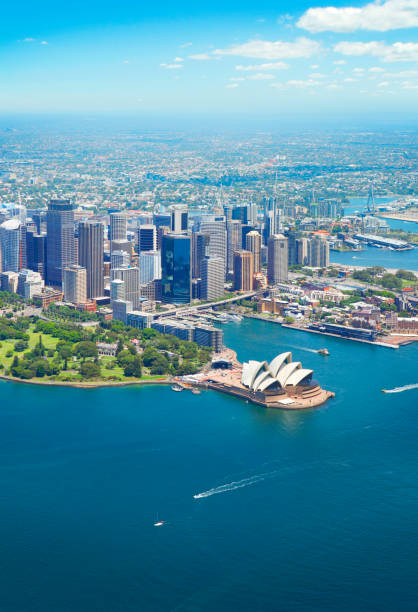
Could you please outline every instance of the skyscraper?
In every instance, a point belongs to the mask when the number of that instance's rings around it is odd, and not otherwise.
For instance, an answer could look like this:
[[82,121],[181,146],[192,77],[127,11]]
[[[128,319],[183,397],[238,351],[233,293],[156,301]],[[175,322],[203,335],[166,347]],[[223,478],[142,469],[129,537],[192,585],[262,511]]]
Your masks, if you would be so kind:
[[254,274],[258,274],[261,269],[261,235],[256,231],[250,231],[246,236],[246,250],[251,252],[253,256],[253,266]]
[[183,207],[179,207],[175,206],[171,211],[171,219],[170,228],[173,233],[181,233],[187,231],[188,227],[188,213],[187,208]]
[[226,225],[224,220],[201,221],[199,229],[201,233],[208,233],[210,236],[209,249],[209,257],[222,257],[225,263],[225,271],[227,266],[227,238]]
[[271,284],[287,281],[288,277],[288,242],[286,237],[281,234],[273,234],[268,241],[268,283]]
[[240,220],[232,220],[227,222],[227,268],[228,272],[233,270],[234,258],[234,252],[240,250],[242,246],[242,224]]
[[20,262],[20,242],[21,232],[20,230],[21,224],[18,218],[14,218],[3,222],[0,226],[1,259],[1,268],[2,272],[11,271],[18,272],[21,267]]
[[308,241],[308,265],[314,267],[329,267],[329,244],[325,238],[317,236]]
[[58,287],[62,287],[62,273],[63,269],[74,264],[75,260],[74,223],[74,208],[72,204],[69,200],[51,200],[48,205],[47,218],[47,284]]
[[296,240],[297,260],[296,264],[306,265],[307,261],[308,251],[308,242],[307,238],[299,238]]
[[187,235],[168,234],[162,237],[162,251],[161,255],[162,273],[162,301],[170,303],[179,304],[189,303],[192,299],[191,266],[191,237]]
[[234,290],[239,291],[249,291],[253,289],[253,278],[254,274],[253,269],[253,255],[251,252],[244,250],[239,250],[234,253],[234,263],[233,267],[234,279]]
[[28,230],[26,236],[26,247],[27,267],[30,269],[40,273],[45,280],[45,272],[47,256],[46,248],[47,242],[46,235],[41,235],[37,234],[33,231]]
[[110,213],[110,239],[111,245],[114,240],[126,240],[127,236],[127,218],[125,213],[118,212]]
[[196,279],[201,277],[201,263],[205,257],[209,256],[209,249],[210,237],[209,233],[193,232],[192,237],[192,278]]
[[131,259],[129,254],[127,252],[123,251],[113,251],[111,255],[111,269],[115,268],[128,267],[130,264]]
[[104,273],[103,269],[104,257],[104,229],[103,224],[99,222],[88,221],[79,223],[78,246],[78,262],[80,266],[86,268],[87,280],[87,296],[89,299],[104,296]]
[[212,300],[224,296],[224,291],[225,269],[223,259],[219,257],[209,258],[211,257],[205,257],[201,263],[201,290],[200,295],[203,300]]
[[78,265],[73,265],[63,269],[63,281],[64,301],[77,304],[84,304],[87,300],[87,276],[86,269]]
[[146,251],[157,251],[157,229],[155,225],[144,224],[139,226],[137,234],[138,236],[138,253]]
[[158,251],[145,251],[140,253],[139,258],[140,280],[141,285],[146,284],[156,279],[161,279],[161,253]]
[[133,267],[126,267],[122,268],[116,268],[111,270],[111,281],[118,279],[124,282],[123,292],[124,294],[123,300],[128,301],[131,303],[134,310],[139,309],[140,299],[140,277],[139,268]]

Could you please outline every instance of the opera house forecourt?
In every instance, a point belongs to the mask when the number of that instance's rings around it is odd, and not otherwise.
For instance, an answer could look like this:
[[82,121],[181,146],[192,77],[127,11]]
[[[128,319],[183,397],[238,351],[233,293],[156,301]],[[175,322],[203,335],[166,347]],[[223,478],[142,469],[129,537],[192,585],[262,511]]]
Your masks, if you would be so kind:
[[271,362],[250,360],[242,365],[235,358],[227,370],[213,369],[206,380],[208,387],[242,397],[251,402],[271,408],[292,409],[303,409],[315,407],[323,404],[330,398],[336,395],[332,392],[322,389],[317,382],[313,380],[313,370],[303,368],[301,362],[292,360],[292,352],[283,352],[275,357]]

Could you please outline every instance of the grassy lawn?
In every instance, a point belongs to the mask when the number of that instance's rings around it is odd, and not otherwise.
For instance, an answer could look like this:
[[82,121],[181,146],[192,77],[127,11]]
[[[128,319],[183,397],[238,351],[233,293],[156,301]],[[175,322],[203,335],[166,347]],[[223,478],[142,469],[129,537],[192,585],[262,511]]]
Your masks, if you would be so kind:
[[[76,382],[92,382],[103,381],[128,382],[144,380],[158,380],[164,376],[158,375],[150,375],[145,368],[143,375],[139,380],[133,377],[125,377],[123,369],[117,363],[115,358],[110,356],[104,356],[99,358],[101,369],[101,375],[99,379],[93,379],[89,380],[83,379],[78,370],[72,369],[74,362],[71,360],[68,361],[68,369],[60,372],[54,379],[59,381]],[[43,344],[46,349],[55,349],[59,339],[53,337],[49,335],[38,332],[34,332],[33,327],[26,330],[29,337],[29,347],[25,351],[19,352],[14,351],[14,347],[18,340],[14,339],[0,341],[0,370],[8,370],[16,354],[20,359],[25,352],[35,347],[39,342],[39,338],[42,334],[42,340]],[[52,379],[49,377],[37,378],[35,377],[30,380],[46,382]],[[12,357],[5,357],[9,351],[13,351]],[[105,365],[114,364],[114,368],[108,369]]]
[[[2,367],[8,368],[12,362],[15,355],[18,355],[19,359],[27,350],[33,349],[39,342],[40,332],[35,333],[31,328],[26,332],[29,336],[29,348],[22,352],[15,352],[14,347],[18,340],[14,339],[4,340],[0,341],[1,346],[0,349],[0,363]],[[43,346],[47,349],[51,349],[55,348],[58,341],[58,339],[44,334],[42,337]],[[13,355],[9,358],[5,357],[8,351],[13,350]]]

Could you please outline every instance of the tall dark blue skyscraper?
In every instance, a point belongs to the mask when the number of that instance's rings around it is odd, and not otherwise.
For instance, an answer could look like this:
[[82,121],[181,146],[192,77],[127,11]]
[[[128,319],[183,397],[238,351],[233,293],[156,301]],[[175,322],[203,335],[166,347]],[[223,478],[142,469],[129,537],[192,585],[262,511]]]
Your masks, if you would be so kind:
[[191,273],[191,237],[187,235],[168,234],[162,237],[162,253],[161,257],[162,269],[162,300],[167,303],[182,304],[188,303],[192,300]]
[[99,222],[88,221],[79,223],[78,254],[79,252],[78,261],[80,266],[86,268],[87,274],[87,296],[89,299],[99,297],[104,295],[104,275],[103,270],[104,262],[104,229],[103,224]]
[[62,272],[64,268],[75,264],[74,214],[74,207],[69,200],[51,200],[48,206],[47,217],[47,276],[46,281],[48,285],[62,287]]

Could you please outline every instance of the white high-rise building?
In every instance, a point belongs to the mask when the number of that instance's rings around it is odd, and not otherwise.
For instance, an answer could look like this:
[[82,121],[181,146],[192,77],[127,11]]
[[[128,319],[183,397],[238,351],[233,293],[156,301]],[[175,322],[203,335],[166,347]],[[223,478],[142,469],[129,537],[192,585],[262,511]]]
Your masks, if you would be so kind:
[[225,271],[227,266],[227,239],[226,224],[224,220],[217,221],[213,220],[214,221],[201,221],[199,231],[202,233],[209,234],[210,236],[209,244],[207,248],[207,251],[210,257],[221,257],[225,263]]
[[161,279],[161,251],[145,251],[140,253],[139,258],[140,279],[141,285],[143,285],[156,279]]
[[11,271],[17,272],[20,268],[20,260],[21,254],[20,250],[21,226],[20,220],[16,217],[5,221],[0,225],[1,266],[2,272]]
[[40,273],[30,270],[26,269],[19,272],[18,280],[17,293],[23,297],[27,299],[31,299],[35,295],[40,293],[44,287],[44,282]]
[[127,236],[127,218],[125,213],[114,212],[110,214],[110,240],[126,240]]
[[209,300],[216,299],[222,297],[224,294],[225,268],[224,261],[221,257],[207,257],[202,260],[201,265],[201,292],[200,296],[202,299]]
[[284,282],[288,280],[288,239],[282,234],[273,234],[268,240],[268,284],[275,284],[280,282]]
[[63,269],[63,281],[64,301],[76,304],[84,304],[87,300],[87,273],[86,268],[78,265],[73,265]]
[[119,279],[124,281],[125,291],[124,300],[132,303],[134,311],[139,308],[140,298],[140,277],[139,268],[133,267],[127,267],[125,268],[116,268],[111,270],[111,280]]

